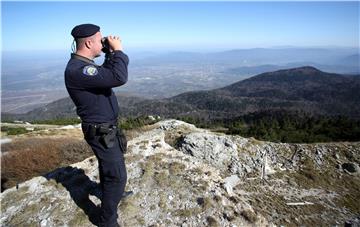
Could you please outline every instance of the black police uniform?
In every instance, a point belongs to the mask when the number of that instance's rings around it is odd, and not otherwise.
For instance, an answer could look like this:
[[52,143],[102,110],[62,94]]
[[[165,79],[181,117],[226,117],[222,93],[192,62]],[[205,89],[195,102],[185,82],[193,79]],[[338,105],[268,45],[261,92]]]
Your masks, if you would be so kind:
[[[117,206],[120,201],[123,194],[127,179],[127,176],[123,153],[125,153],[126,147],[126,141],[119,133],[115,133],[110,144],[104,143],[103,139],[116,129],[117,122],[117,118],[119,111],[117,100],[112,88],[120,86],[126,83],[128,78],[128,73],[127,68],[129,61],[128,56],[119,50],[106,55],[104,63],[100,66],[95,64],[92,60],[73,53],[67,65],[65,72],[65,85],[70,96],[76,106],[76,110],[82,121],[82,128],[85,139],[92,149],[98,160],[99,166],[100,183],[102,191],[101,208],[99,226],[118,226],[117,221]],[[87,37],[96,33],[100,29],[97,25],[86,24],[77,26],[73,29],[72,34],[75,38]]]

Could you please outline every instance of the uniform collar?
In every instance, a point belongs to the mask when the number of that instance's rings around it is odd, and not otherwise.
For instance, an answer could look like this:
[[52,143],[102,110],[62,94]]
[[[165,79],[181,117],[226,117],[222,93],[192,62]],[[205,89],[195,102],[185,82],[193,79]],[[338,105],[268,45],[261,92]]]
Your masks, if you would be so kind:
[[92,60],[88,58],[82,56],[75,53],[71,53],[71,59],[77,59],[96,66],[98,65]]

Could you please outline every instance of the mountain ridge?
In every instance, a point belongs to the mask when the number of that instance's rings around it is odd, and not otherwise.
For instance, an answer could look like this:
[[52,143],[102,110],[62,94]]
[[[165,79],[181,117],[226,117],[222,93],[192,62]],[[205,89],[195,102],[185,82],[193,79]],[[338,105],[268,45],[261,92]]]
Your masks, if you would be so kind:
[[[251,112],[270,110],[268,109],[301,110],[312,114],[323,115],[343,115],[355,118],[360,118],[360,77],[354,76],[353,77],[340,74],[330,73],[323,72],[311,66],[304,66],[295,68],[279,70],[256,75],[252,77],[221,88],[210,90],[186,92],[169,98],[161,99],[151,99],[137,98],[118,96],[120,109],[120,116],[125,116],[158,115],[166,117],[174,117],[190,115],[198,117],[213,118],[237,117]],[[64,101],[58,101],[41,108],[29,112],[21,117],[31,119],[47,119],[53,117],[76,116],[69,99],[61,99]],[[62,109],[59,103],[64,103],[64,108],[67,111],[49,113],[49,109],[57,110]],[[56,109],[53,105],[57,105]]]

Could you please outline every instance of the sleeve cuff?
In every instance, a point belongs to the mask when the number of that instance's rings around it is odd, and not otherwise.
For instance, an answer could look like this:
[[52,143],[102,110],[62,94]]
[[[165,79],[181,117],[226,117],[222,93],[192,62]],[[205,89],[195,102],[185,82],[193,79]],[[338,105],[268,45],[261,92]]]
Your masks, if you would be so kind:
[[112,57],[119,57],[125,60],[125,61],[128,65],[129,60],[128,56],[122,51],[121,50],[117,50],[112,52]]

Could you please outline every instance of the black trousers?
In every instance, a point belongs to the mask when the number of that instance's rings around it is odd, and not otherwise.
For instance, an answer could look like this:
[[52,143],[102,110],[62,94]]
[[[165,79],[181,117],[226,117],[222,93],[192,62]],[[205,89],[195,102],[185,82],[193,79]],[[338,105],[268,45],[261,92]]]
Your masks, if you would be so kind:
[[117,136],[115,145],[111,148],[105,148],[103,144],[99,142],[100,136],[95,136],[89,139],[86,135],[87,126],[82,124],[83,131],[87,142],[91,147],[94,153],[98,160],[99,168],[100,183],[102,191],[101,206],[101,211],[99,221],[99,226],[109,227],[118,226],[117,221],[118,216],[117,211],[117,207],[121,199],[122,195],[124,191],[127,180],[127,175],[122,148],[121,148],[119,139]]

